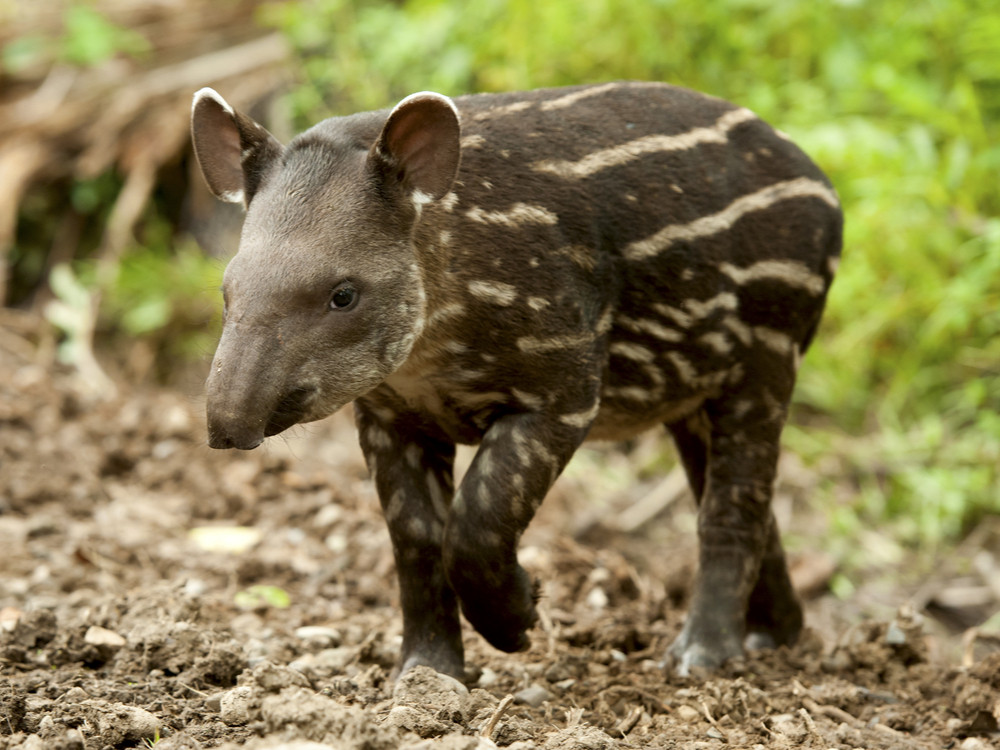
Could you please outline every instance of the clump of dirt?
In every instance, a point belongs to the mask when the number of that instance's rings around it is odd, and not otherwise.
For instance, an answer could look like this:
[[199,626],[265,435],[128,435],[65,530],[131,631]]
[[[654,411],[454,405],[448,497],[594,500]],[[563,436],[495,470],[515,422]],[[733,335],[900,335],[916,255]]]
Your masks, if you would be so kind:
[[[986,748],[1000,739],[1000,653],[973,649],[967,665],[935,659],[935,635],[917,612],[903,608],[894,619],[862,620],[863,605],[838,600],[811,583],[810,629],[794,648],[755,652],[717,674],[676,678],[659,661],[682,622],[695,556],[689,508],[628,533],[578,519],[600,507],[584,494],[586,481],[562,480],[524,541],[523,563],[544,581],[540,624],[530,651],[512,656],[493,651],[471,630],[467,632],[468,685],[418,667],[393,684],[390,677],[402,639],[391,548],[347,413],[247,454],[208,450],[197,399],[165,390],[126,392],[107,402],[82,395],[70,375],[39,366],[28,347],[0,348],[0,750],[155,747],[169,750],[256,748],[387,750],[391,748],[590,750],[609,748]],[[823,612],[854,607],[855,620],[846,630]]]

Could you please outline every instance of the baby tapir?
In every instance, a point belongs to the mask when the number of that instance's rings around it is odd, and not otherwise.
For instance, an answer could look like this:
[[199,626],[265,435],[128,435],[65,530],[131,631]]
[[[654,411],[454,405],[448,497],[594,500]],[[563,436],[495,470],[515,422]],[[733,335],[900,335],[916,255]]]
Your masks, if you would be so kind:
[[[679,672],[715,667],[742,653],[745,640],[761,645],[793,643],[803,625],[770,505],[780,437],[800,360],[815,333],[841,249],[842,216],[831,184],[803,152],[747,109],[675,86],[626,82],[498,95],[413,94],[390,110],[325,120],[284,145],[209,88],[194,95],[193,144],[208,185],[218,198],[247,206],[240,248],[224,275],[225,322],[206,388],[209,445],[247,450],[295,424],[323,418],[353,400],[363,452],[377,488],[395,553],[403,613],[402,672],[418,664],[461,678],[464,664],[459,612],[494,646],[507,652],[527,648],[539,592],[516,558],[519,538],[556,478],[584,439],[619,439],[662,423],[672,434],[699,509],[700,566],[689,615],[669,654]],[[452,482],[455,445],[480,445],[459,487]]]

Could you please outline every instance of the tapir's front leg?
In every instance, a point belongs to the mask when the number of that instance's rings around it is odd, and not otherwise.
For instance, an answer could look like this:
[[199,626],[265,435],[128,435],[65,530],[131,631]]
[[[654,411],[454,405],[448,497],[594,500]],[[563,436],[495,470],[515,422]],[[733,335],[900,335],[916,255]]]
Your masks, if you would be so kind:
[[389,410],[371,406],[360,400],[355,403],[360,442],[375,483],[390,534],[397,569],[403,618],[403,641],[398,675],[420,664],[462,680],[464,673],[464,656],[456,598],[447,581],[442,564],[441,547],[449,504],[453,494],[454,445],[430,438]]
[[503,417],[490,427],[456,495],[446,529],[443,549],[446,572],[452,587],[458,595],[465,618],[494,646],[508,652],[526,649],[529,645],[527,631],[537,620],[535,608],[536,590],[524,569],[518,564],[516,555],[519,539],[548,490],[583,439],[596,409],[567,415],[517,414]]

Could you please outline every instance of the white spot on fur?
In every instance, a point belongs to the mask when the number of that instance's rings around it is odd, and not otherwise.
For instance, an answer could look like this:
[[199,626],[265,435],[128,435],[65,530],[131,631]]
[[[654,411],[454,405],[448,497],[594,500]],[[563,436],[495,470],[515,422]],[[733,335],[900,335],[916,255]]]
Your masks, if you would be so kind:
[[476,114],[473,119],[479,121],[518,113],[532,107],[533,103],[529,101],[520,101],[505,105],[494,107],[484,112]]
[[512,388],[511,393],[519,402],[530,409],[538,411],[544,408],[546,402],[544,398],[534,394],[526,392],[516,388]]
[[404,506],[404,500],[402,490],[396,490],[391,496],[385,508],[384,513],[387,522],[391,523],[397,520],[403,514]]
[[411,195],[411,200],[418,209],[418,211],[426,204],[433,202],[434,198],[430,195],[419,189],[415,189]]
[[675,367],[680,378],[684,382],[689,384],[695,382],[698,377],[697,371],[687,359],[677,352],[667,352],[666,357]]
[[734,315],[728,315],[722,319],[722,325],[732,332],[740,341],[745,346],[751,346],[753,339],[753,333],[751,329]]
[[736,310],[738,306],[738,298],[733,294],[726,291],[706,300],[688,299],[683,302],[686,311],[661,303],[657,303],[652,306],[655,312],[668,318],[683,329],[689,329],[696,323],[704,319],[717,310]]
[[463,315],[465,312],[465,307],[460,303],[452,303],[436,310],[428,317],[426,324],[427,329],[445,320]]
[[594,339],[594,334],[587,332],[582,332],[546,338],[541,338],[533,336],[527,336],[518,338],[516,343],[519,350],[525,353],[540,354],[563,350],[576,349],[591,344]]
[[540,297],[533,296],[527,298],[527,303],[530,308],[536,311],[540,311],[548,307],[551,303],[548,299]]
[[803,263],[787,260],[764,260],[742,269],[729,263],[720,263],[719,270],[741,285],[757,281],[766,280],[778,281],[789,286],[802,289],[814,295],[819,295],[826,289],[826,283],[822,276],[811,271]]
[[600,407],[600,402],[598,399],[590,408],[585,411],[560,415],[559,421],[571,427],[582,429],[590,426],[597,415]]
[[554,225],[558,223],[559,219],[557,215],[543,206],[520,202],[515,204],[508,211],[485,211],[479,207],[475,207],[466,212],[466,216],[471,220],[479,223],[513,227],[532,225]]
[[786,355],[791,354],[795,345],[791,337],[784,333],[769,327],[761,326],[757,326],[753,328],[753,332],[756,339],[769,349],[779,354]]
[[659,340],[667,342],[679,342],[684,338],[682,333],[676,330],[667,327],[654,320],[648,319],[632,319],[624,316],[620,316],[615,319],[615,323],[626,329],[636,333],[647,334]]
[[443,521],[447,518],[448,510],[448,503],[441,485],[436,474],[431,470],[426,471],[426,482],[434,511],[438,518]]
[[454,208],[458,201],[458,196],[454,191],[450,191],[442,197],[439,202],[440,207],[447,212],[451,212]]
[[713,125],[695,128],[686,132],[674,135],[650,135],[616,146],[591,153],[577,161],[551,160],[536,162],[531,165],[533,170],[553,174],[568,179],[582,179],[603,170],[625,164],[647,155],[691,149],[703,144],[724,144],[727,140],[729,130],[744,122],[757,119],[756,115],[748,109],[735,109],[723,114]]
[[423,519],[418,516],[412,516],[406,520],[406,526],[410,534],[413,539],[422,540],[430,537],[430,529]]
[[655,400],[655,396],[653,392],[637,386],[618,387],[606,388],[602,393],[603,398],[608,399],[617,399],[633,401],[637,401],[645,403]]
[[731,351],[732,345],[728,336],[720,332],[710,332],[699,337],[698,341],[704,345],[712,349],[719,354],[726,354]]
[[541,109],[549,111],[571,106],[582,100],[603,94],[619,88],[633,88],[660,87],[661,84],[650,82],[611,82],[604,84],[596,85],[541,103]]
[[365,435],[370,447],[376,450],[387,450],[393,447],[393,441],[390,434],[377,425],[371,424],[366,430]]
[[637,261],[654,257],[670,247],[677,241],[687,241],[713,235],[726,230],[742,217],[753,212],[767,209],[782,201],[800,198],[817,198],[834,207],[840,206],[836,195],[826,184],[807,178],[798,178],[793,180],[776,183],[752,193],[739,197],[719,212],[705,216],[688,223],[668,225],[646,239],[635,241],[626,247],[623,254],[628,260]]
[[468,285],[469,292],[474,296],[482,300],[502,306],[509,306],[514,302],[517,296],[517,288],[513,285],[501,282],[481,281],[471,281]]
[[404,457],[406,462],[412,469],[417,470],[421,468],[422,451],[419,445],[415,444],[409,444],[404,452]]
[[609,352],[613,355],[617,355],[637,362],[650,363],[654,361],[655,355],[653,351],[643,346],[630,342],[620,341],[612,344],[609,348]]

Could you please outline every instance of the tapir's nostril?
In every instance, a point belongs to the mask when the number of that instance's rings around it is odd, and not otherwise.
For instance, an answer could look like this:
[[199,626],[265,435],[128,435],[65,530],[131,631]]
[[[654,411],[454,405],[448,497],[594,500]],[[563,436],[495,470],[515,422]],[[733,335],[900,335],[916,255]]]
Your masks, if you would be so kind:
[[264,436],[258,431],[243,429],[241,425],[230,425],[226,426],[210,418],[208,430],[208,446],[215,449],[231,449],[250,450],[257,447],[263,442]]

